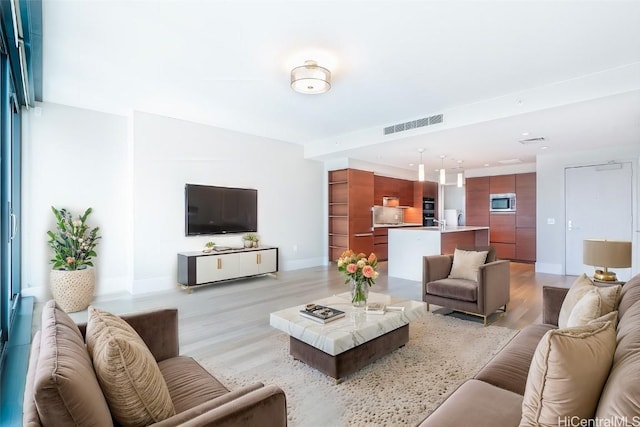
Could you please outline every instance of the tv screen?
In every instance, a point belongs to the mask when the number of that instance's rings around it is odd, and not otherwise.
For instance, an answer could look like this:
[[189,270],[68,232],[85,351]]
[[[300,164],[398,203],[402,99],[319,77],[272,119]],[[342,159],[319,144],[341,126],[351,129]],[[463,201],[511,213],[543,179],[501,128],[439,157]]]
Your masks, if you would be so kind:
[[186,184],[185,189],[185,227],[187,236],[197,235],[257,232],[257,190],[253,189],[235,188]]

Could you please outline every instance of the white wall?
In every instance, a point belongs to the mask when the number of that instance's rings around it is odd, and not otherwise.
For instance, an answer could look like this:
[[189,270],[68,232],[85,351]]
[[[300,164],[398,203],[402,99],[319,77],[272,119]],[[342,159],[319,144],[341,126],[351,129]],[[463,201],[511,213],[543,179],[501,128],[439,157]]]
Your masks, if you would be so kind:
[[[638,203],[640,188],[639,172],[640,144],[632,146],[622,147],[614,147],[603,150],[556,154],[545,154],[537,157],[537,252],[536,271],[555,274],[565,274],[565,188],[564,183],[566,167],[599,164],[611,161],[631,161],[633,169],[633,190],[634,198],[632,202],[633,210],[633,227],[634,233],[632,247],[634,262],[631,270],[633,275],[640,271],[640,246],[638,229],[640,231]],[[585,206],[585,209],[615,209],[615,200],[608,206]],[[548,219],[553,219],[554,224],[548,224]]]
[[99,226],[102,237],[96,249],[99,256],[94,260],[97,272],[96,293],[107,293],[125,289],[129,280],[127,273],[132,261],[126,256],[128,243],[127,218],[132,212],[127,200],[127,192],[130,184],[125,153],[127,149],[127,121],[125,117],[53,104],[43,104],[23,115],[23,165],[22,169],[23,205],[21,222],[23,243],[22,264],[22,285],[24,293],[44,298],[49,297],[48,282],[52,253],[47,244],[48,239],[46,232],[55,229],[55,221],[50,207],[67,208],[77,215],[92,206],[93,211],[88,220],[90,227]]
[[[447,185],[443,186],[443,195],[444,203],[442,204],[444,209],[454,209],[459,213],[457,214],[462,214],[462,225],[464,225],[466,216],[465,215],[465,187],[458,187],[454,184],[455,185]],[[450,221],[447,221],[448,226]]]
[[127,291],[134,293],[165,290],[176,286],[177,252],[201,249],[208,239],[224,245],[240,245],[240,235],[188,237],[184,236],[184,184],[191,183],[254,188],[258,189],[258,230],[263,244],[280,248],[280,270],[288,270],[322,264],[324,260],[323,239],[323,164],[304,159],[302,146],[138,112],[127,117],[45,103],[24,114],[23,131],[23,289],[24,293],[49,298],[48,281],[50,252],[45,232],[55,226],[49,206],[68,207],[77,213],[89,206],[95,208],[89,223],[100,226],[103,237],[97,248],[97,294]]
[[324,263],[323,236],[324,210],[326,203],[322,192],[324,176],[322,163],[304,159],[302,146],[144,113],[134,113],[134,219],[135,263],[133,292],[142,292],[174,286],[177,273],[176,252],[201,249],[206,241],[212,240],[218,244],[241,246],[241,235],[185,237],[184,224],[184,187],[186,183],[252,188],[258,189],[258,231],[262,244],[280,247],[280,269],[287,270],[318,265]]

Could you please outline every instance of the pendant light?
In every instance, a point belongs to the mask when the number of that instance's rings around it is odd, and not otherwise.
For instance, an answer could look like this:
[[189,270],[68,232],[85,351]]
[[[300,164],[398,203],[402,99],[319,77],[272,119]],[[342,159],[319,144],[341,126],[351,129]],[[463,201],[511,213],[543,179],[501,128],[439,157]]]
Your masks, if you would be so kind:
[[459,170],[457,174],[457,186],[458,188],[462,188],[463,186],[464,176],[461,164],[463,163],[462,159],[457,161],[458,165],[458,170]]
[[441,160],[441,168],[439,172],[439,182],[441,185],[445,185],[446,183],[446,173],[444,167],[444,161],[445,155],[442,155],[440,156]]
[[417,149],[420,153],[420,162],[418,166],[418,181],[423,182],[425,181],[425,173],[423,160],[422,156],[424,151],[424,148]]

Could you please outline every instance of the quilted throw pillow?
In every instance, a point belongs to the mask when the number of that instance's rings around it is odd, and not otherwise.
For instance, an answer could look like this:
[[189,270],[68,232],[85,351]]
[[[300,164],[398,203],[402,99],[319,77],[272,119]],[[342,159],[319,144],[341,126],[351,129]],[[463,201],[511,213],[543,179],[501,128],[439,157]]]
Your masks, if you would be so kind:
[[118,423],[124,426],[142,426],[161,421],[174,415],[175,411],[168,388],[154,357],[138,334],[128,323],[117,316],[91,306],[88,310],[89,315],[86,331],[87,347],[92,358],[95,372],[112,414]]
[[448,277],[452,279],[464,279],[477,281],[479,267],[485,263],[488,251],[468,251],[462,250],[455,248],[451,271]]

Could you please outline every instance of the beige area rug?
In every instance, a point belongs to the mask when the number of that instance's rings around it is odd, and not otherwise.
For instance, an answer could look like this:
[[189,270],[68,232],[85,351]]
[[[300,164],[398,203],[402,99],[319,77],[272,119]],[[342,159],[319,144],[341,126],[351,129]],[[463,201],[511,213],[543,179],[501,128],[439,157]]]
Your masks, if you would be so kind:
[[346,378],[341,384],[289,356],[289,336],[283,333],[267,339],[255,348],[260,354],[249,363],[234,363],[234,356],[227,354],[224,360],[209,359],[199,361],[230,389],[256,382],[279,385],[285,392],[287,399],[289,426],[401,426],[418,424],[465,380],[475,375],[517,332],[503,327],[493,326],[484,327],[480,324],[451,317],[428,313],[426,316],[410,324],[410,340],[406,345]]

